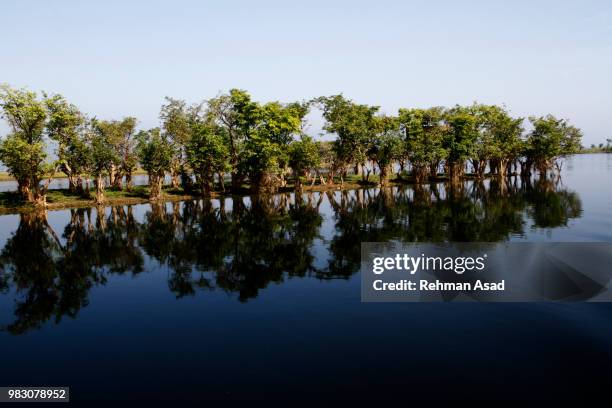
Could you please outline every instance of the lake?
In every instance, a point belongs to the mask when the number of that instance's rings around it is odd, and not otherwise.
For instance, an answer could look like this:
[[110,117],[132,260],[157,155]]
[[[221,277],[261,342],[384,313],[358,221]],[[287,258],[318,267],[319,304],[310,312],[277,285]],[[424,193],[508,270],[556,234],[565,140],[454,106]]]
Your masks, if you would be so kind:
[[72,401],[130,399],[217,400],[359,400],[403,398],[406,402],[458,398],[517,398],[578,400],[606,392],[612,366],[612,304],[563,303],[360,303],[360,241],[476,242],[533,241],[576,242],[612,242],[612,154],[585,154],[566,158],[559,180],[499,183],[466,181],[462,187],[448,188],[443,184],[301,194],[281,194],[265,198],[236,197],[219,200],[52,211],[42,214],[0,215],[0,347],[3,354],[0,385],[70,386]]

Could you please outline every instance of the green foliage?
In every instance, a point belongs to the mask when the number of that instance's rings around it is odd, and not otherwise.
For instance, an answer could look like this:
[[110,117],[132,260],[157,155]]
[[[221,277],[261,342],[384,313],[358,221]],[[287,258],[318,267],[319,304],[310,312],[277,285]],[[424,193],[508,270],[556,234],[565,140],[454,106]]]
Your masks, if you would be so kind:
[[171,164],[174,151],[171,142],[162,136],[159,128],[155,128],[147,131],[140,131],[136,136],[137,143],[136,150],[139,161],[143,169],[149,173],[163,176],[165,171],[169,171]]
[[107,166],[110,170],[113,165],[119,176],[123,173],[131,172],[136,167],[137,161],[137,156],[135,150],[136,141],[134,137],[137,119],[133,117],[126,117],[121,120],[113,120],[109,121],[101,120],[94,120],[94,126],[99,136],[115,151],[111,161],[109,161]]
[[20,192],[28,201],[37,200],[45,201],[46,187],[41,187],[39,183],[46,173],[52,172],[55,166],[46,162],[47,156],[44,135],[44,131],[47,118],[47,113],[44,103],[37,99],[36,93],[22,89],[14,89],[2,84],[0,88],[0,106],[3,118],[8,122],[12,132],[0,142],[0,159],[6,166],[10,174],[14,176],[18,182]]
[[[45,95],[45,103],[48,113],[49,119],[46,126],[48,136],[57,143],[57,149],[58,163],[62,171],[67,174],[72,183],[77,183],[75,179],[85,172],[90,167],[91,161],[85,140],[88,129],[88,123],[86,118],[75,105],[71,104],[61,95],[57,95],[49,96]],[[76,186],[71,184],[71,188]]]
[[395,161],[401,158],[405,153],[405,146],[399,131],[398,118],[386,116],[379,116],[375,118],[375,129],[376,133],[369,144],[368,157],[379,165],[381,169],[390,165]]
[[569,124],[567,120],[563,119],[558,119],[551,115],[543,117],[530,117],[529,119],[534,129],[527,135],[525,154],[537,162],[544,162],[549,161],[561,156],[574,153],[579,150],[582,133],[579,129]]
[[191,132],[190,119],[187,106],[185,101],[166,97],[166,103],[162,106],[160,114],[160,119],[162,122],[162,128],[168,139],[176,145],[183,145],[187,143],[191,136]]
[[213,124],[199,124],[193,127],[191,138],[186,147],[187,162],[193,171],[197,181],[201,188],[203,193],[207,193],[213,183],[215,174],[229,171],[231,168],[229,164],[229,151],[227,141],[222,128],[218,127]]
[[448,132],[448,128],[444,125],[444,109],[440,107],[435,107],[427,109],[399,109],[399,118],[400,126],[404,135],[406,144],[405,147],[408,158],[414,166],[421,167],[429,165],[433,163],[438,163],[447,158],[448,153],[444,146],[445,137]]
[[446,115],[446,123],[448,127],[448,131],[445,138],[444,145],[448,152],[448,160],[452,163],[461,163],[473,156],[475,149],[475,144],[478,138],[477,121],[475,117],[467,108],[456,106],[448,111]]
[[38,100],[35,92],[24,90],[26,89],[15,89],[11,88],[7,85],[0,85],[0,107],[2,111],[2,116],[8,123],[11,128],[13,134],[30,144],[42,142],[43,141],[45,125],[47,117],[47,113],[44,103]]
[[119,157],[114,145],[108,138],[106,134],[98,128],[97,130],[90,135],[89,146],[89,153],[91,160],[90,174],[95,177],[103,176],[108,174],[110,163],[119,163]]
[[367,152],[370,146],[370,142],[375,132],[375,115],[378,111],[380,107],[374,106],[362,105],[356,104],[340,95],[336,95],[329,97],[322,97],[315,100],[321,108],[323,116],[326,122],[323,129],[330,133],[336,134],[337,138],[334,144],[334,151],[338,160],[346,164],[359,164],[364,163],[367,159]]
[[321,161],[319,153],[319,144],[315,142],[310,136],[303,136],[300,140],[292,142],[289,146],[289,165],[298,175],[310,170],[318,168]]
[[45,161],[47,157],[44,143],[40,141],[35,143],[29,143],[22,137],[18,134],[13,133],[5,137],[0,143],[0,161],[5,164],[10,174],[21,183],[26,182],[28,188],[35,188],[44,176],[53,170],[53,166]]

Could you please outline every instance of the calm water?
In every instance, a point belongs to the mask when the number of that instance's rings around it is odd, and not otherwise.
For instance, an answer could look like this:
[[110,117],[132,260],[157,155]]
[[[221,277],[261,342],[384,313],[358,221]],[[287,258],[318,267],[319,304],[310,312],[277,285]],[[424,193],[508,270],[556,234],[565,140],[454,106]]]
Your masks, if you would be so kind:
[[360,299],[359,261],[360,241],[612,241],[612,154],[574,156],[565,162],[561,179],[554,182],[512,183],[506,186],[488,182],[451,190],[440,184],[416,190],[411,187],[294,195],[279,195],[261,201],[246,198],[105,208],[53,211],[43,215],[8,215],[0,217],[0,347],[2,354],[0,385],[69,385],[72,400],[109,399],[336,399],[402,398],[407,402],[423,399],[514,397],[541,399],[583,399],[604,392],[612,375],[612,304],[361,304]]

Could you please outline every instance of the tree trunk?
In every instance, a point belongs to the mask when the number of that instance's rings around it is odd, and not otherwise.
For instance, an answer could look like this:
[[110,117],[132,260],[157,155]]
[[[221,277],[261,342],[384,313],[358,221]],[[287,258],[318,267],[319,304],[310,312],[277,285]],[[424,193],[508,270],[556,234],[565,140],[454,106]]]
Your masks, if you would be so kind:
[[171,172],[171,185],[173,189],[179,189],[180,185],[179,178],[179,174],[178,170],[174,169]]
[[232,170],[231,177],[231,184],[232,190],[233,192],[237,192],[240,190],[242,181],[237,172],[233,171]]
[[96,178],[95,184],[96,190],[96,204],[101,204],[104,202],[105,196],[104,192],[105,188],[105,184],[104,177],[100,173]]
[[451,183],[455,184],[460,182],[462,177],[464,173],[464,163],[462,162],[453,162],[449,164],[449,173]]
[[22,199],[28,202],[32,202],[33,201],[33,197],[32,192],[30,188],[30,182],[29,178],[23,178],[25,179],[18,180],[18,190],[20,194],[22,197]]
[[486,160],[482,160],[478,159],[479,160],[473,160],[472,163],[474,169],[474,173],[477,178],[480,179],[484,178],[486,167]]
[[76,193],[80,195],[81,196],[85,196],[85,193],[83,187],[83,181],[82,176],[78,175],[76,181]]
[[380,175],[380,182],[381,186],[385,186],[389,185],[389,174],[390,166],[388,165],[382,165],[382,167],[379,163]]
[[190,175],[184,168],[181,168],[180,173],[180,179],[181,185],[184,191],[184,192],[188,193],[192,191],[193,189],[193,181]]
[[114,177],[112,185],[113,189],[118,190],[120,190],[119,191],[123,189],[123,176],[121,172],[119,171],[117,171],[114,176]]
[[219,187],[222,192],[225,192],[225,182],[224,177],[225,179],[225,173],[223,172],[219,172],[218,175]]
[[425,183],[427,180],[427,167],[422,165],[417,166],[413,164],[412,167],[412,171],[413,175],[414,183],[418,184]]
[[267,194],[276,193],[277,187],[271,174],[267,172],[265,172],[259,175],[258,175],[252,180],[252,184],[251,188],[253,193],[260,194]]
[[149,201],[156,201],[161,198],[161,194],[163,181],[163,176],[162,178],[159,174],[151,173],[149,175],[149,184],[150,188]]
[[506,159],[499,159],[497,162],[498,169],[497,170],[498,177],[505,178],[507,174],[507,166],[508,160]]
[[126,189],[127,191],[131,191],[133,190],[133,186],[132,171],[130,170],[131,171],[127,171],[125,177]]
[[301,177],[300,176],[298,172],[294,170],[294,185],[295,191],[301,191],[302,189]]
[[74,193],[77,192],[78,186],[77,181],[75,178],[74,174],[65,170],[68,180],[68,188],[70,193]]

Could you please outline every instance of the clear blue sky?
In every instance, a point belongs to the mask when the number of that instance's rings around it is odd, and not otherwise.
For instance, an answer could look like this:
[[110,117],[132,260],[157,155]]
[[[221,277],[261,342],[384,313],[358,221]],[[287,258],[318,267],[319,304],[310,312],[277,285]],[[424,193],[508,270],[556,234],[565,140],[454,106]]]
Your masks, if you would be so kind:
[[[585,131],[584,144],[603,142],[612,135],[609,124],[612,114],[612,2],[606,1],[342,1],[92,1],[51,1],[3,0],[0,9],[0,82],[63,94],[89,114],[108,119],[131,115],[139,117],[141,127],[156,127],[160,104],[167,95],[195,102],[234,87],[248,89],[256,99],[289,101],[342,92],[358,102],[380,105],[385,112],[395,112],[398,107],[484,103],[505,103],[516,116],[551,113],[569,119]],[[315,117],[313,129],[319,128]]]

